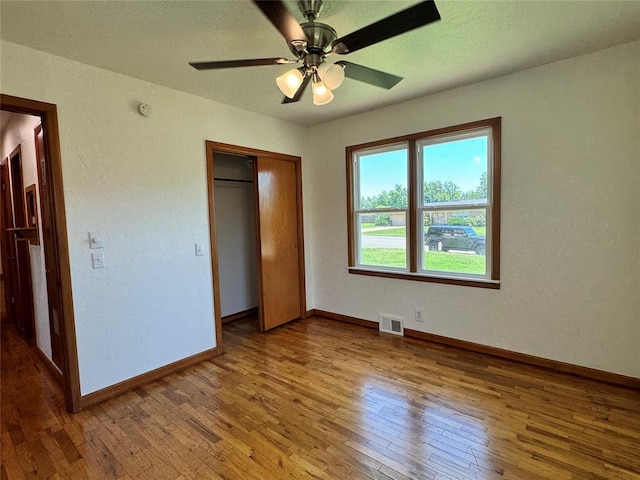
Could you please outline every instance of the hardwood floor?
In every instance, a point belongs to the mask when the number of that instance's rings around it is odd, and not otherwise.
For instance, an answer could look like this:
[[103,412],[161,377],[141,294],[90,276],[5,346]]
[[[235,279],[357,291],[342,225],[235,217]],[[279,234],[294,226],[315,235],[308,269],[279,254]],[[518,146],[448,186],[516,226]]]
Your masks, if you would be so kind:
[[64,412],[62,393],[32,352],[9,326],[2,327],[2,480],[27,478],[86,479],[308,479],[640,479],[640,393],[425,342],[381,335],[369,329],[318,318],[288,324],[266,334],[258,333],[250,322],[240,321],[224,326],[225,354],[73,415]]

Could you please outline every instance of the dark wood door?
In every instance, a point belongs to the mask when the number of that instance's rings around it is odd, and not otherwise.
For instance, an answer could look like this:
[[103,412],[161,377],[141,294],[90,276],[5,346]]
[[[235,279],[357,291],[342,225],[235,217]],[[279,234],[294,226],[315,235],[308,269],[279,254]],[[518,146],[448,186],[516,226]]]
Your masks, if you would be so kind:
[[[15,245],[15,259],[17,274],[17,284],[12,277],[14,291],[15,317],[15,324],[24,338],[30,341],[34,339],[35,332],[34,317],[34,309],[29,248],[28,240],[19,238],[14,232],[12,241]],[[10,156],[9,165],[11,184],[11,197],[13,209],[13,219],[15,228],[27,228],[27,222],[24,195],[24,188],[22,170],[22,161],[20,147]]]
[[5,302],[7,309],[7,320],[11,322],[16,322],[15,299],[16,297],[15,288],[18,284],[18,278],[14,234],[7,229],[14,228],[13,219],[13,211],[11,198],[8,162],[0,166],[0,248],[2,263],[2,269],[4,276],[4,288]]
[[299,164],[293,161],[262,156],[258,156],[256,162],[257,180],[256,184],[258,241],[259,247],[260,321],[262,330],[268,330],[302,316],[302,270],[300,249],[302,244],[301,237],[300,211]]
[[45,261],[48,301],[49,320],[53,362],[63,371],[64,356],[63,351],[63,344],[60,325],[61,300],[60,295],[60,284],[58,272],[58,254],[56,250],[54,216],[52,206],[51,190],[46,177],[46,167],[47,157],[42,126],[38,125],[35,129],[34,133],[36,148],[36,153],[40,200],[40,209],[42,225],[43,245]]

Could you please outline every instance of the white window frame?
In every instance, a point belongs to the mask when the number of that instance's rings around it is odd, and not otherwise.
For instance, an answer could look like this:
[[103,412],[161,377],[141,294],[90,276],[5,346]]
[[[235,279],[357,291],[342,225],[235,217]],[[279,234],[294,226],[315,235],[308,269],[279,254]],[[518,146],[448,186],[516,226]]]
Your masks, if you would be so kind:
[[[416,225],[420,225],[415,232],[418,236],[416,245],[421,245],[417,272],[426,275],[465,279],[480,279],[484,281],[491,281],[492,252],[491,245],[492,240],[491,229],[491,200],[493,196],[493,182],[489,181],[493,176],[493,145],[492,128],[485,127],[474,130],[470,130],[456,133],[433,136],[416,141],[416,190],[417,195],[416,220]],[[469,200],[454,206],[450,205],[438,205],[438,203],[431,203],[425,206],[424,201],[424,160],[422,154],[423,147],[482,137],[487,137],[487,197],[484,202]],[[449,211],[465,211],[475,209],[486,209],[486,235],[485,274],[468,274],[457,272],[445,272],[423,268],[426,249],[423,241],[425,232],[423,217],[426,212]]]
[[353,174],[353,196],[352,200],[354,207],[352,214],[352,223],[355,227],[356,257],[355,263],[358,267],[365,268],[373,268],[377,270],[409,272],[409,255],[410,241],[407,228],[405,248],[405,268],[380,266],[373,266],[362,263],[361,232],[360,214],[365,214],[404,213],[407,225],[411,214],[409,210],[409,203],[405,209],[391,208],[385,208],[365,209],[361,208],[360,201],[362,197],[360,189],[360,172],[359,163],[361,157],[396,151],[404,149],[407,150],[406,161],[407,174],[406,183],[407,189],[409,189],[410,176],[409,173],[409,144],[406,142],[400,142],[385,145],[380,147],[373,147],[359,150],[353,154],[351,166]]

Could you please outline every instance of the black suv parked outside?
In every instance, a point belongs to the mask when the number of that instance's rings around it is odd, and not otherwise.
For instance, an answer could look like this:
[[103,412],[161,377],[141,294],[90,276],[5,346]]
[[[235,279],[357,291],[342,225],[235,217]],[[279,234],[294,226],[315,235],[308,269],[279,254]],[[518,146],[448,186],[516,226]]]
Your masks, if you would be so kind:
[[446,251],[450,250],[473,251],[479,255],[486,255],[486,240],[484,236],[478,235],[472,227],[466,226],[440,225],[435,225],[429,227],[425,235],[425,243],[430,251]]

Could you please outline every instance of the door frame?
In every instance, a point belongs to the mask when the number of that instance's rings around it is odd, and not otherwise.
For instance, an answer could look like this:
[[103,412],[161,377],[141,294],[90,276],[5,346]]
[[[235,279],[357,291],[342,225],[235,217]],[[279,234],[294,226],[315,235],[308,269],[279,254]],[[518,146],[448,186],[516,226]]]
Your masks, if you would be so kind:
[[7,323],[11,320],[15,323],[16,313],[16,306],[15,302],[17,283],[17,275],[13,275],[15,266],[11,264],[16,255],[15,251],[16,247],[15,243],[10,237],[6,230],[14,227],[13,220],[13,209],[11,197],[10,176],[10,169],[9,156],[0,161],[0,185],[4,182],[5,190],[1,192],[0,205],[0,245],[2,254],[1,257],[4,285],[4,294],[7,311]]
[[[64,362],[62,340],[62,332],[59,326],[60,312],[62,312],[59,287],[48,279],[53,275],[57,279],[58,264],[56,251],[52,247],[54,243],[48,241],[42,245],[42,251],[46,268],[45,276],[46,280],[46,289],[48,298],[47,309],[49,316],[49,326],[52,355],[51,359],[57,368],[54,372],[59,372]],[[52,225],[52,216],[53,208],[51,200],[51,191],[49,185],[46,181],[46,177],[43,173],[43,166],[48,163],[44,141],[44,129],[41,121],[34,129],[34,138],[37,168],[37,179],[40,203],[36,209],[36,215],[40,215],[40,219],[43,223],[40,232],[43,240],[55,232],[55,225]],[[43,216],[42,212],[46,207],[49,213]],[[38,219],[36,218],[36,227],[38,230]],[[51,269],[54,262],[55,270]]]
[[[208,198],[210,243],[213,285],[214,309],[216,340],[217,345],[221,352],[223,351],[222,338],[222,325],[220,299],[219,274],[219,265],[217,244],[215,210],[214,187],[214,161],[215,153],[221,153],[242,156],[249,156],[253,157],[264,156],[294,162],[296,170],[297,221],[299,245],[298,253],[300,297],[300,318],[304,318],[306,314],[306,286],[304,246],[304,233],[302,191],[301,157],[212,141],[206,140],[206,162]],[[261,268],[261,253],[258,248],[258,273]],[[258,287],[260,292],[262,287],[259,278]],[[256,236],[259,236],[259,229],[256,229]],[[256,182],[255,189],[259,188]],[[256,216],[256,222],[260,218]]]
[[[74,413],[81,409],[81,397],[72,289],[64,194],[63,188],[62,165],[60,146],[57,109],[57,105],[8,95],[0,94],[0,109],[5,111],[36,116],[41,118],[41,122],[44,133],[44,142],[46,159],[44,175],[50,184],[53,219],[55,234],[51,240],[55,245],[56,250],[59,276],[57,280],[61,301],[61,313],[60,324],[62,340],[63,357],[64,361],[62,367],[64,396],[67,410]],[[48,214],[41,208],[41,215]]]

